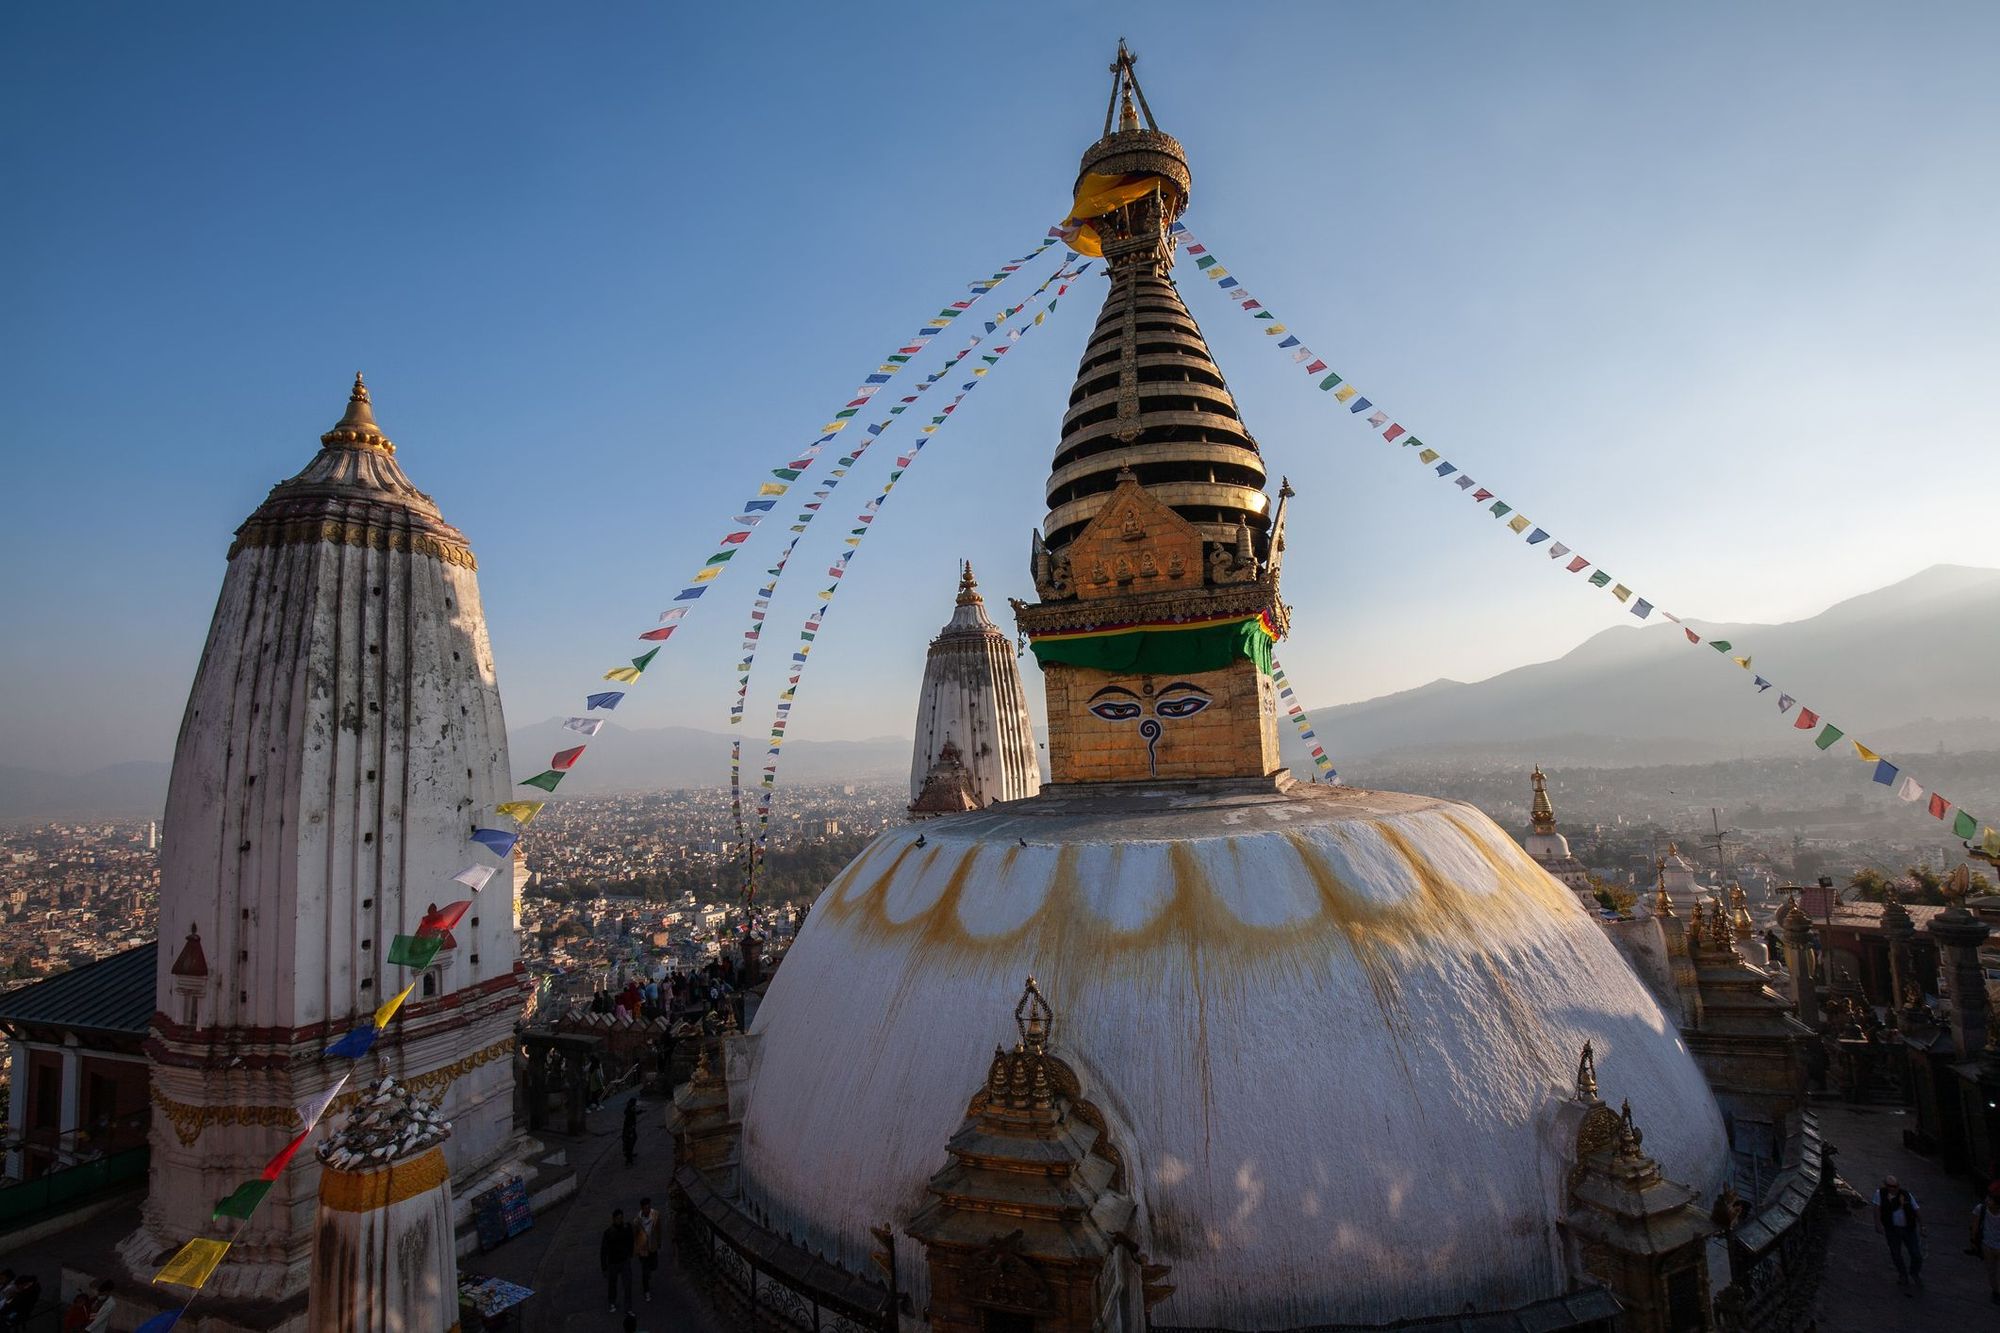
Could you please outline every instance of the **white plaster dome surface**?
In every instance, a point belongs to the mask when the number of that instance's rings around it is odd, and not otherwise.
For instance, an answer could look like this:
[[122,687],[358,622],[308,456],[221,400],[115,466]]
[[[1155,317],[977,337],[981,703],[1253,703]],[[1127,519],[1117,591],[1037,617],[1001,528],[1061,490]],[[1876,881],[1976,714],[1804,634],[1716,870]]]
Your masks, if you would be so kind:
[[[1154,788],[1086,798],[1052,794],[882,834],[820,897],[758,1012],[741,1150],[743,1187],[776,1227],[864,1272],[874,1226],[905,1223],[919,1205],[998,1043],[1014,1039],[1011,1011],[1025,976],[1034,973],[1057,1013],[1052,1043],[1105,1116],[1138,1206],[1134,1238],[1177,1288],[1151,1315],[1170,1327],[1279,1328],[1509,1308],[1564,1292],[1569,1285],[1558,1231],[1571,1146],[1558,1122],[1582,1044],[1594,1042],[1605,1100],[1629,1098],[1666,1173],[1708,1195],[1721,1185],[1727,1161],[1720,1119],[1704,1081],[1668,1021],[1573,897],[1476,809],[1442,800],[1341,788],[1297,787],[1281,795]],[[921,1253],[904,1238],[901,1270],[922,1287]]]

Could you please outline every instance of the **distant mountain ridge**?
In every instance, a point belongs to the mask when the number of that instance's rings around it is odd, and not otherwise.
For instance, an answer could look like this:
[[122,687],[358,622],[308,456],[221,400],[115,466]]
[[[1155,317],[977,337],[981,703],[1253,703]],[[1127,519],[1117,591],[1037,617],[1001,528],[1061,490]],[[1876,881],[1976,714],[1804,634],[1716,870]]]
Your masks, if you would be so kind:
[[[1781,716],[1776,703],[1782,691],[1873,748],[1993,745],[2000,732],[2000,570],[1940,565],[1884,588],[1849,598],[1810,618],[1776,625],[1685,621],[1705,642],[1690,646],[1680,625],[1668,622],[1607,628],[1555,660],[1528,665],[1471,684],[1441,680],[1369,701],[1307,710],[1334,758],[1490,757],[1592,764],[1687,762],[1798,749],[1805,740],[1790,727],[1799,710]],[[1730,642],[1730,654],[1753,656],[1749,672],[1710,651],[1709,641]],[[1287,729],[1286,757],[1302,767],[1305,751]],[[1757,692],[1755,674],[1775,682],[1772,690]]]
[[[1773,625],[1686,622],[1705,642],[1687,645],[1680,626],[1665,622],[1608,628],[1557,658],[1468,683],[1442,679],[1376,699],[1308,711],[1337,766],[1353,759],[1500,760],[1593,765],[1685,763],[1810,749],[1775,703],[1784,690],[1852,736],[1883,752],[2000,747],[2000,570],[1940,565],[1886,587],[1849,598],[1810,618]],[[683,727],[625,729],[610,724],[560,794],[591,794],[719,785],[727,780],[728,734]],[[157,816],[164,806],[169,764],[142,760],[72,776],[0,765],[0,819]],[[786,781],[879,780],[907,775],[911,742],[902,736],[857,741],[787,740]],[[552,718],[509,733],[518,772],[532,772],[538,759],[582,740]],[[1283,755],[1301,773],[1311,771],[1305,750],[1290,726],[1280,726]],[[1754,656],[1752,673],[1740,670],[1705,646],[1717,637]],[[1761,695],[1752,687],[1753,672],[1776,683]]]

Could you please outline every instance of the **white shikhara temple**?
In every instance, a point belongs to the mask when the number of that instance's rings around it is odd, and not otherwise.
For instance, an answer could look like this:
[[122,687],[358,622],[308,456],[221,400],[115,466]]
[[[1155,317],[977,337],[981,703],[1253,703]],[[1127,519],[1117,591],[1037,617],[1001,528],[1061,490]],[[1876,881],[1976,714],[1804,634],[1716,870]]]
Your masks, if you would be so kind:
[[953,615],[929,647],[919,699],[910,783],[913,815],[946,814],[1034,795],[1042,787],[1035,744],[1013,642],[989,619],[969,563],[964,563]]
[[[428,909],[472,894],[451,877],[485,856],[467,837],[511,788],[504,722],[470,546],[403,472],[358,376],[346,412],[303,471],[278,485],[238,531],[177,744],[166,815],[159,908],[162,932],[152,1053],[151,1174],[142,1227],[123,1244],[125,1262],[143,1278],[188,1237],[209,1234],[214,1203],[261,1169],[298,1129],[293,1110],[352,1069],[350,1096],[384,1074],[438,1104],[454,1130],[442,1151],[461,1188],[506,1155],[514,1139],[512,1028],[522,1009],[512,865],[504,861],[421,977],[385,961],[395,935],[412,934]],[[307,1152],[285,1171],[206,1288],[206,1296],[263,1305],[262,1327],[302,1318],[320,1169]],[[324,1049],[414,978],[418,987],[366,1058],[326,1059]]]

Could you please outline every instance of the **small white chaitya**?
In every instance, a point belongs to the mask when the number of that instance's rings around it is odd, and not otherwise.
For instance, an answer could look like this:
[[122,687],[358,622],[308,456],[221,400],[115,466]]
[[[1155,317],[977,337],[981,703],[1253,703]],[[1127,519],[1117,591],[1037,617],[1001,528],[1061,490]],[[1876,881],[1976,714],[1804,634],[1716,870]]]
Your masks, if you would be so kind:
[[432,1106],[386,1077],[368,1087],[340,1128],[315,1152],[321,1166],[313,1244],[307,1326],[311,1333],[444,1333],[459,1324],[450,1176],[443,1148],[452,1128]]

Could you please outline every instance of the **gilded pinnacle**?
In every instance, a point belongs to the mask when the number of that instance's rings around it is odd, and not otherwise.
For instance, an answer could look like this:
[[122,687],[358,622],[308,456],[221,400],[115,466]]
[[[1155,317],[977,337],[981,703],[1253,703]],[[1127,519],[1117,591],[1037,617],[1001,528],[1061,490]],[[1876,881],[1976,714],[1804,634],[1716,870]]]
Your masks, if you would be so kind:
[[321,436],[323,445],[375,448],[393,454],[394,446],[382,433],[372,414],[369,392],[361,372],[357,372],[344,415],[332,430]]

